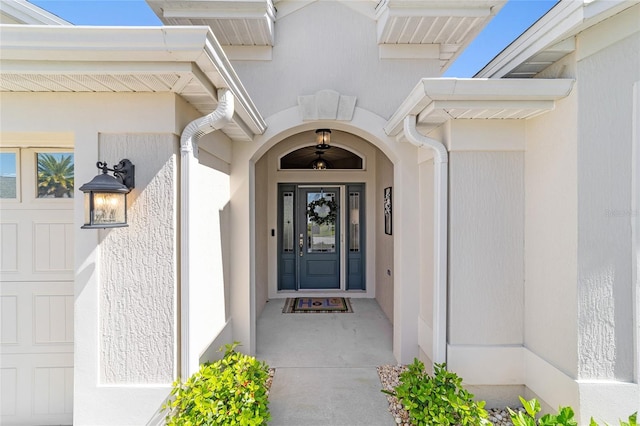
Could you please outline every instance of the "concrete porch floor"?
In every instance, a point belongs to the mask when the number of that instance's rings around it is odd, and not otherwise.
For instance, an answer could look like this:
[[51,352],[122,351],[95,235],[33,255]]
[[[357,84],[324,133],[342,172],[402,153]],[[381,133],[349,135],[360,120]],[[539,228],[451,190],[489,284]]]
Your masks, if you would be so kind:
[[379,426],[396,425],[387,409],[388,405],[385,395],[380,392],[381,386],[376,369],[379,365],[396,363],[392,350],[392,326],[374,299],[352,299],[353,313],[291,314],[281,314],[285,299],[273,299],[268,302],[257,323],[257,357],[276,369],[268,404],[272,415],[270,426],[354,426],[358,425]]

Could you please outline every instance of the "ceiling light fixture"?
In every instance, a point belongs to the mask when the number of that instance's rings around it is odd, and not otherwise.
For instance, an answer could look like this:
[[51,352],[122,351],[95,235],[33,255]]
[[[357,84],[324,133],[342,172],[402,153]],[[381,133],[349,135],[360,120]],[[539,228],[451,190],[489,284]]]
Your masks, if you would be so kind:
[[331,130],[327,129],[319,129],[315,131],[316,135],[316,150],[326,150],[330,148]]

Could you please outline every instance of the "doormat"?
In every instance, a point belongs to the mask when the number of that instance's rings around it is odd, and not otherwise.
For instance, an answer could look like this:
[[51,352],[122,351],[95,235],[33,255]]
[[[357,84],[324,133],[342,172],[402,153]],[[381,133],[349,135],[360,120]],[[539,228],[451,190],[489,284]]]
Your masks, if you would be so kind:
[[351,313],[353,312],[349,298],[337,297],[322,298],[320,297],[308,297],[304,298],[287,298],[282,313]]

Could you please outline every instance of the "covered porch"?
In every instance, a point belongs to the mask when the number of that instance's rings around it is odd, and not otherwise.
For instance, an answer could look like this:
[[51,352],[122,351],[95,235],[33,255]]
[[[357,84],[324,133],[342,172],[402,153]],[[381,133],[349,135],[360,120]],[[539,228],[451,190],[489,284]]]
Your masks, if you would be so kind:
[[336,425],[340,424],[382,426],[396,424],[387,409],[388,405],[385,395],[379,391],[382,387],[376,370],[377,366],[396,363],[393,353],[393,328],[375,299],[351,298],[353,313],[282,313],[285,299],[269,299],[257,322],[257,344],[256,357],[276,369],[270,396],[271,425]]

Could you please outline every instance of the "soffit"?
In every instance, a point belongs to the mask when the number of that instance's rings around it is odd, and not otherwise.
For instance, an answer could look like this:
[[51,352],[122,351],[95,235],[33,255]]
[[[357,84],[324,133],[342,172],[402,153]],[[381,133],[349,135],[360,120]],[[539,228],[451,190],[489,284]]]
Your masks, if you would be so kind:
[[498,0],[454,1],[437,1],[433,0],[421,1],[393,0],[382,0],[376,8],[378,43],[382,45],[433,45],[439,48],[440,67],[444,71],[463,50],[498,12],[506,1]]
[[528,119],[553,109],[557,100],[567,96],[571,92],[574,80],[568,79],[422,79],[385,126],[385,132],[391,136],[398,136],[402,130],[403,121],[406,116],[413,115],[418,117],[417,124],[424,133],[428,133],[448,121],[458,119],[487,120],[510,119]]
[[221,45],[238,46],[273,46],[274,40],[274,22],[276,18],[276,11],[271,0],[209,0],[201,1],[179,0],[147,0],[148,4],[161,21],[168,25],[202,25],[209,26]]
[[[506,0],[385,0],[381,1],[369,0],[354,1],[346,0],[343,4],[377,21],[377,44],[381,46],[397,46],[426,45],[434,47],[437,52],[432,59],[438,59],[443,72],[503,6]],[[274,32],[277,20],[318,0],[243,0],[239,1],[223,0],[147,0],[148,5],[166,25],[209,25],[222,46],[274,46]],[[396,58],[422,54],[414,50],[391,55]],[[382,56],[390,55],[388,50],[383,50]]]
[[531,78],[568,54],[576,50],[575,36],[586,29],[626,9],[638,4],[638,0],[629,1],[621,0],[561,0],[542,17],[478,72],[474,77],[491,78]]
[[234,94],[236,109],[233,119],[221,130],[233,140],[251,141],[254,135],[263,133],[266,125],[224,56],[220,47],[210,44],[216,40],[205,27],[178,28],[54,27],[0,26],[0,91],[7,92],[109,93],[154,93],[169,92],[178,94],[205,116],[217,108],[217,89],[227,88]]

